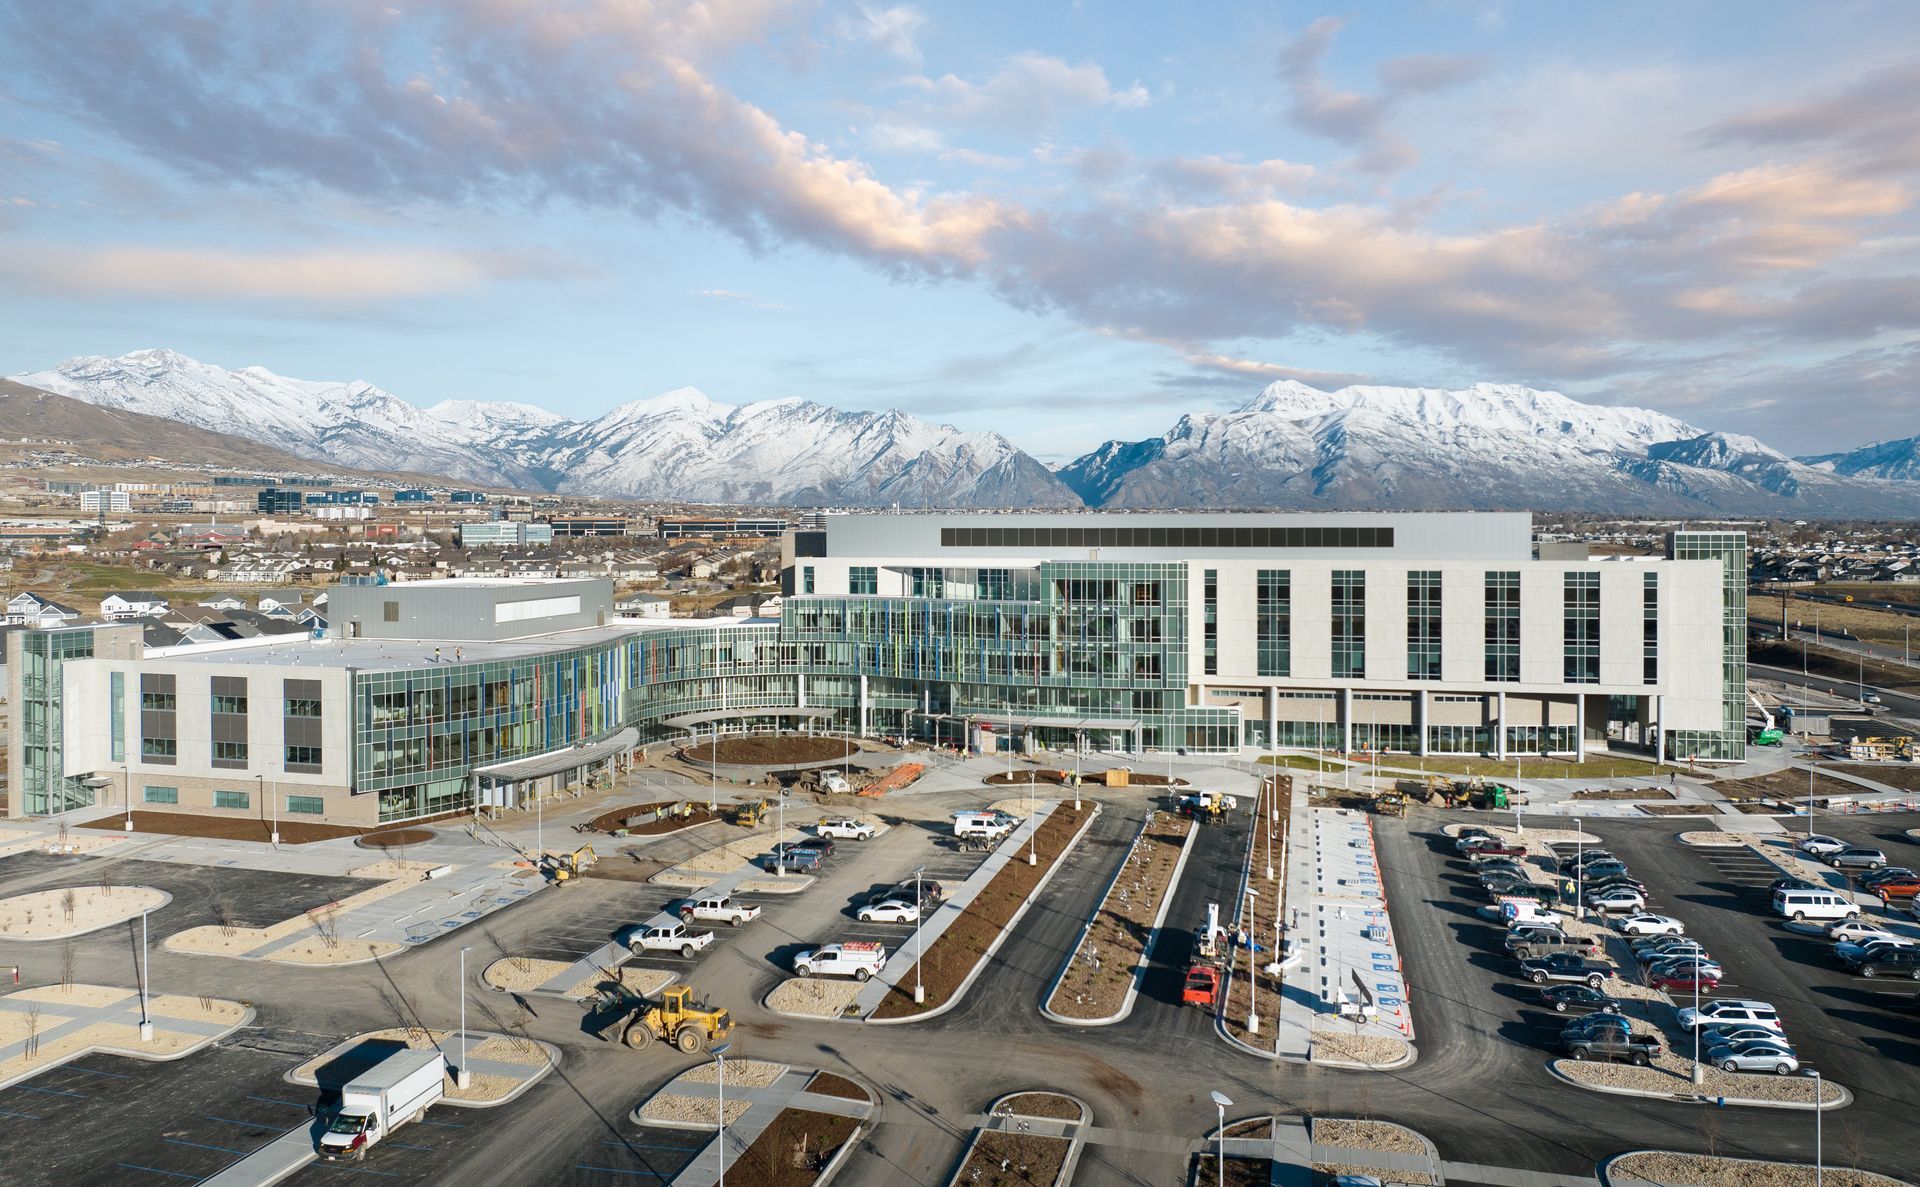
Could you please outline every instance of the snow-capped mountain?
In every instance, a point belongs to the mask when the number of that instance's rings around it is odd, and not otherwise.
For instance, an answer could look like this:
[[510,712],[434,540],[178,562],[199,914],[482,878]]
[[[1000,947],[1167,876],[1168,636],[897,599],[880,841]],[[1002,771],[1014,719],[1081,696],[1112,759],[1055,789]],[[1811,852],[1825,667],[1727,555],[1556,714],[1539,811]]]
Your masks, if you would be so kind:
[[1232,412],[1186,414],[1162,437],[1140,442],[1109,442],[1060,469],[1059,476],[1091,505],[1121,507],[1421,508],[1603,510],[1642,514],[1795,511],[1837,514],[1920,514],[1920,489],[1882,482],[1845,481],[1789,458],[1748,437],[1710,432],[1646,409],[1589,405],[1557,393],[1510,385],[1480,384],[1461,390],[1356,386],[1329,392],[1283,380]]
[[448,401],[422,409],[365,382],[319,382],[285,378],[257,366],[231,371],[164,350],[141,350],[116,358],[86,357],[16,378],[17,382],[109,408],[138,412],[253,438],[294,454],[355,468],[428,473],[471,482],[589,494],[720,502],[940,506],[1074,506],[1080,502],[1049,470],[995,433],[964,432],[895,412],[850,412],[802,400],[775,400],[736,406],[715,402],[691,387],[623,405],[592,421],[573,421],[529,404]]
[[1920,481],[1920,436],[1872,443],[1848,452],[1798,457],[1796,461],[1826,472],[1847,477],[1864,477],[1908,481]]

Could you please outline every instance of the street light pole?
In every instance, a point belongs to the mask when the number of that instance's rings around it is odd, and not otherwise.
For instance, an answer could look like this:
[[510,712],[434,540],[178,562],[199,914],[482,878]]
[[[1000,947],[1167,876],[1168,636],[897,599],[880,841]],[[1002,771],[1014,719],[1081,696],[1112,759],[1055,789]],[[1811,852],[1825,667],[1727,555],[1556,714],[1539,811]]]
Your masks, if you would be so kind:
[[131,780],[130,757],[123,763],[124,779],[125,819],[124,824],[124,831],[130,832],[134,830],[134,824],[131,811]]
[[[1271,814],[1266,832],[1266,853],[1265,876],[1270,883],[1276,880],[1272,854],[1273,827]],[[1264,779],[1257,784],[1255,811],[1256,821],[1261,809],[1261,801],[1264,796],[1271,795],[1277,799],[1277,780],[1269,791],[1269,783]]]
[[148,959],[148,912],[142,911],[142,941],[140,983],[140,996],[141,1018],[138,1030],[140,1041],[145,1042],[151,1041],[153,1036],[153,1025],[147,1011]]
[[716,810],[717,784],[717,758],[719,727],[719,721],[715,719],[712,746],[710,753],[710,785],[708,809],[710,817]]
[[1820,1072],[1816,1069],[1809,1069],[1815,1088],[1814,1110],[1816,1122],[1816,1187],[1823,1187],[1823,1144],[1822,1121],[1824,1092]]
[[724,1085],[724,1055],[731,1048],[731,1043],[722,1043],[710,1049],[717,1063],[718,1084],[717,1093],[718,1115],[718,1135],[716,1143],[719,1165],[717,1187],[725,1187],[726,1153],[725,1148]]
[[1249,886],[1246,892],[1246,899],[1243,905],[1247,918],[1247,923],[1242,929],[1246,937],[1247,957],[1249,964],[1249,1010],[1246,1028],[1250,1034],[1259,1034],[1259,1018],[1257,1014],[1257,997],[1255,980],[1252,972],[1253,948],[1256,940],[1252,925],[1258,919],[1255,907],[1259,892],[1257,887]]
[[1576,834],[1576,919],[1584,921],[1584,833],[1583,824],[1580,818],[1575,818]]
[[1693,1064],[1691,1076],[1692,1082],[1697,1085],[1704,1082],[1704,1070],[1700,1063],[1700,1044],[1702,1027],[1699,1012],[1700,1007],[1699,990],[1701,975],[1701,968],[1696,963],[1691,980],[1693,984],[1694,1034],[1694,1043]]
[[1217,1145],[1217,1185],[1224,1187],[1224,1167],[1225,1109],[1233,1104],[1232,1100],[1219,1091],[1212,1091],[1211,1098],[1216,1107],[1218,1114]]
[[460,962],[460,1020],[461,1048],[460,1065],[455,1080],[457,1088],[464,1089],[470,1087],[470,1076],[468,1052],[468,1037],[466,1011],[467,1000],[466,958],[471,947],[464,946],[459,950]]
[[915,1004],[923,1004],[925,1000],[921,966],[924,949],[923,938],[925,919],[922,879],[925,865],[916,868],[914,872],[916,887],[915,968],[916,981],[914,993]]

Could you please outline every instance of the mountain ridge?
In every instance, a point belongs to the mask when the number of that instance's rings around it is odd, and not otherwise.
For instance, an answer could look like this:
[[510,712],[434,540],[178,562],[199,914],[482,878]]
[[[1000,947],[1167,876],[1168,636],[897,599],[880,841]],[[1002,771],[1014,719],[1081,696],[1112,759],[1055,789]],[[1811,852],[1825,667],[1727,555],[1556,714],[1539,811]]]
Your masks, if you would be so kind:
[[162,348],[112,357],[84,356],[14,381],[96,404],[246,436],[293,455],[359,468],[425,472],[478,483],[587,495],[775,505],[1309,509],[1426,508],[1609,511],[1633,514],[1799,514],[1920,516],[1920,437],[1814,458],[1793,458],[1750,437],[1707,430],[1652,410],[1592,404],[1519,384],[1477,383],[1461,389],[1357,385],[1326,391],[1293,380],[1271,383],[1232,410],[1186,412],[1160,437],[1106,442],[1061,466],[1045,466],[996,432],[965,431],[890,409],[857,412],[788,396],[730,405],[689,386],[625,402],[592,419],[574,420],[529,403],[447,400],[422,409],[368,382],[293,380],[258,366],[229,371]]

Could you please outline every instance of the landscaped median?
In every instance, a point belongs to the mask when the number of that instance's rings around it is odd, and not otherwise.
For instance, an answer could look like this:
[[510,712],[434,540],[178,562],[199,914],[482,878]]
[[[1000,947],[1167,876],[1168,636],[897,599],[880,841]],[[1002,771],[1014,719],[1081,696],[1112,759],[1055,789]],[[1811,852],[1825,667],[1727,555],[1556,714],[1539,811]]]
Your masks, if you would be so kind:
[[1055,1187],[1071,1181],[1081,1128],[1091,1120],[1091,1111],[1078,1099],[1056,1092],[1028,1091],[1001,1098],[987,1110],[993,1122],[977,1130],[954,1173],[948,1180],[949,1187]]
[[[1005,935],[1036,892],[1083,833],[1100,807],[1089,799],[1078,804],[1059,802],[1034,832],[1029,846],[1037,855],[1036,865],[1025,860],[1029,844],[1024,842],[995,876],[922,954],[917,973],[910,965],[869,1017],[876,1020],[910,1019],[948,1006]],[[914,984],[924,984],[925,1002],[914,1002]]]
[[[369,888],[336,902],[324,904],[265,928],[241,927],[219,922],[174,933],[162,945],[173,952],[218,955],[302,965],[340,965],[366,962],[400,950],[402,944],[383,940],[343,939],[338,934],[338,921],[346,912],[390,896],[420,882],[427,871],[436,868],[435,863],[387,859],[348,871],[348,877],[387,879],[380,885]],[[299,933],[310,928],[312,934],[257,956],[256,952]]]
[[1664,1151],[1638,1151],[1614,1157],[1603,1166],[1604,1181],[1614,1187],[1664,1187],[1669,1184],[1688,1184],[1694,1187],[1815,1187],[1816,1183],[1842,1187],[1913,1187],[1907,1182],[1870,1172],[1830,1165],[1819,1168],[1807,1165]]
[[[1273,945],[1284,908],[1285,879],[1279,866],[1284,864],[1294,779],[1286,774],[1262,780],[1261,791],[1253,808],[1254,821],[1243,869],[1243,891],[1237,923],[1249,946],[1235,943],[1220,1020],[1228,1035],[1243,1045],[1272,1053],[1278,1042],[1284,971],[1270,974],[1263,967],[1281,960],[1279,951],[1269,952],[1264,960],[1253,946]],[[1263,1030],[1257,1033],[1246,1027],[1252,1013],[1262,1019]],[[1275,876],[1271,882],[1264,877],[1269,854],[1274,854]]]
[[1130,1013],[1153,944],[1196,836],[1195,822],[1188,817],[1157,811],[1150,813],[1073,952],[1066,960],[1042,1011],[1057,1020],[1082,1025],[1105,1025],[1120,1022]]
[[842,1076],[762,1060],[727,1060],[723,1085],[717,1063],[702,1063],[672,1079],[630,1115],[639,1124],[714,1133],[721,1118],[720,1101],[724,1096],[728,1148],[740,1150],[723,1165],[718,1142],[709,1142],[673,1181],[685,1185],[710,1184],[722,1178],[733,1187],[808,1187],[831,1177],[850,1153],[877,1101],[866,1088]]
[[32,892],[0,900],[0,939],[34,941],[69,938],[124,922],[166,905],[173,897],[164,891],[144,886],[95,885],[70,887]]
[[[65,987],[52,985],[17,991],[0,999],[0,1086],[8,1085],[93,1051],[104,1051],[140,1059],[169,1060],[188,1055],[240,1028],[255,1017],[251,1007],[240,1002],[173,994],[149,994],[142,1009],[137,989],[71,983]],[[142,1040],[139,1027],[143,1016],[152,1023],[151,1037]]]

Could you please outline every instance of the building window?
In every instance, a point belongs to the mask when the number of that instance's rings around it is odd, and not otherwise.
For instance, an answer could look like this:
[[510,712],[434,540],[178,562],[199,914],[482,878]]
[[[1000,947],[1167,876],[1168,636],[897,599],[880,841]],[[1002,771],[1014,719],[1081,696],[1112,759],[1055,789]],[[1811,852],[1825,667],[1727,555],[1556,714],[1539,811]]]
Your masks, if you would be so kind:
[[285,747],[285,768],[290,771],[304,771],[310,773],[317,772],[322,764],[322,750],[319,746],[290,745]]
[[1290,572],[1286,570],[1260,570],[1257,574],[1256,609],[1257,623],[1257,675],[1264,677],[1285,677],[1290,675]]
[[216,714],[224,714],[245,715],[248,711],[248,697],[241,695],[217,695],[212,696],[212,712]]
[[1441,574],[1437,571],[1413,571],[1408,574],[1407,591],[1407,678],[1414,680],[1439,680],[1441,675],[1441,632],[1442,598]]
[[325,802],[323,797],[315,796],[287,795],[286,800],[286,812],[291,815],[307,814],[312,815],[320,815],[325,813]]
[[125,688],[125,673],[116,671],[110,673],[110,762],[124,762],[126,757]]
[[802,593],[810,595],[816,593],[815,566],[802,566]]
[[1659,577],[1657,572],[1645,572],[1643,576],[1643,683],[1652,685],[1659,683]]
[[1363,679],[1366,673],[1365,634],[1365,572],[1358,570],[1334,570],[1332,576],[1332,677],[1337,678]]
[[1012,596],[1012,587],[1011,572],[1006,569],[980,569],[977,576],[978,597],[985,600],[1010,600]]
[[1203,674],[1208,675],[1218,675],[1218,581],[1217,570],[1207,568],[1203,575]]
[[911,595],[915,597],[939,599],[945,597],[944,570],[940,568],[926,568],[916,567],[911,570]]
[[1600,646],[1600,575],[1596,572],[1568,572],[1563,575],[1564,603],[1564,680],[1569,683],[1598,683]]
[[142,760],[172,764],[177,756],[177,744],[174,738],[142,738]]
[[389,623],[399,623],[399,603],[395,601],[383,601],[383,621]]
[[212,757],[214,766],[245,766],[248,753],[248,744],[244,742],[224,741],[215,740],[212,744]]
[[1485,679],[1494,682],[1517,682],[1520,678],[1520,574],[1516,571],[1488,572],[1485,576],[1485,604],[1484,613]]
[[877,566],[852,566],[849,571],[849,593],[856,595],[877,595]]
[[176,787],[147,785],[143,787],[143,802],[157,804],[178,804],[178,791]]
[[215,790],[214,795],[214,807],[218,809],[241,810],[246,810],[250,808],[250,793],[241,791],[225,790]]
[[141,695],[141,707],[143,711],[162,712],[173,712],[176,708],[176,695],[169,687],[165,691],[144,689]]
[[321,701],[314,699],[289,697],[285,699],[284,712],[285,717],[304,718],[321,718]]

